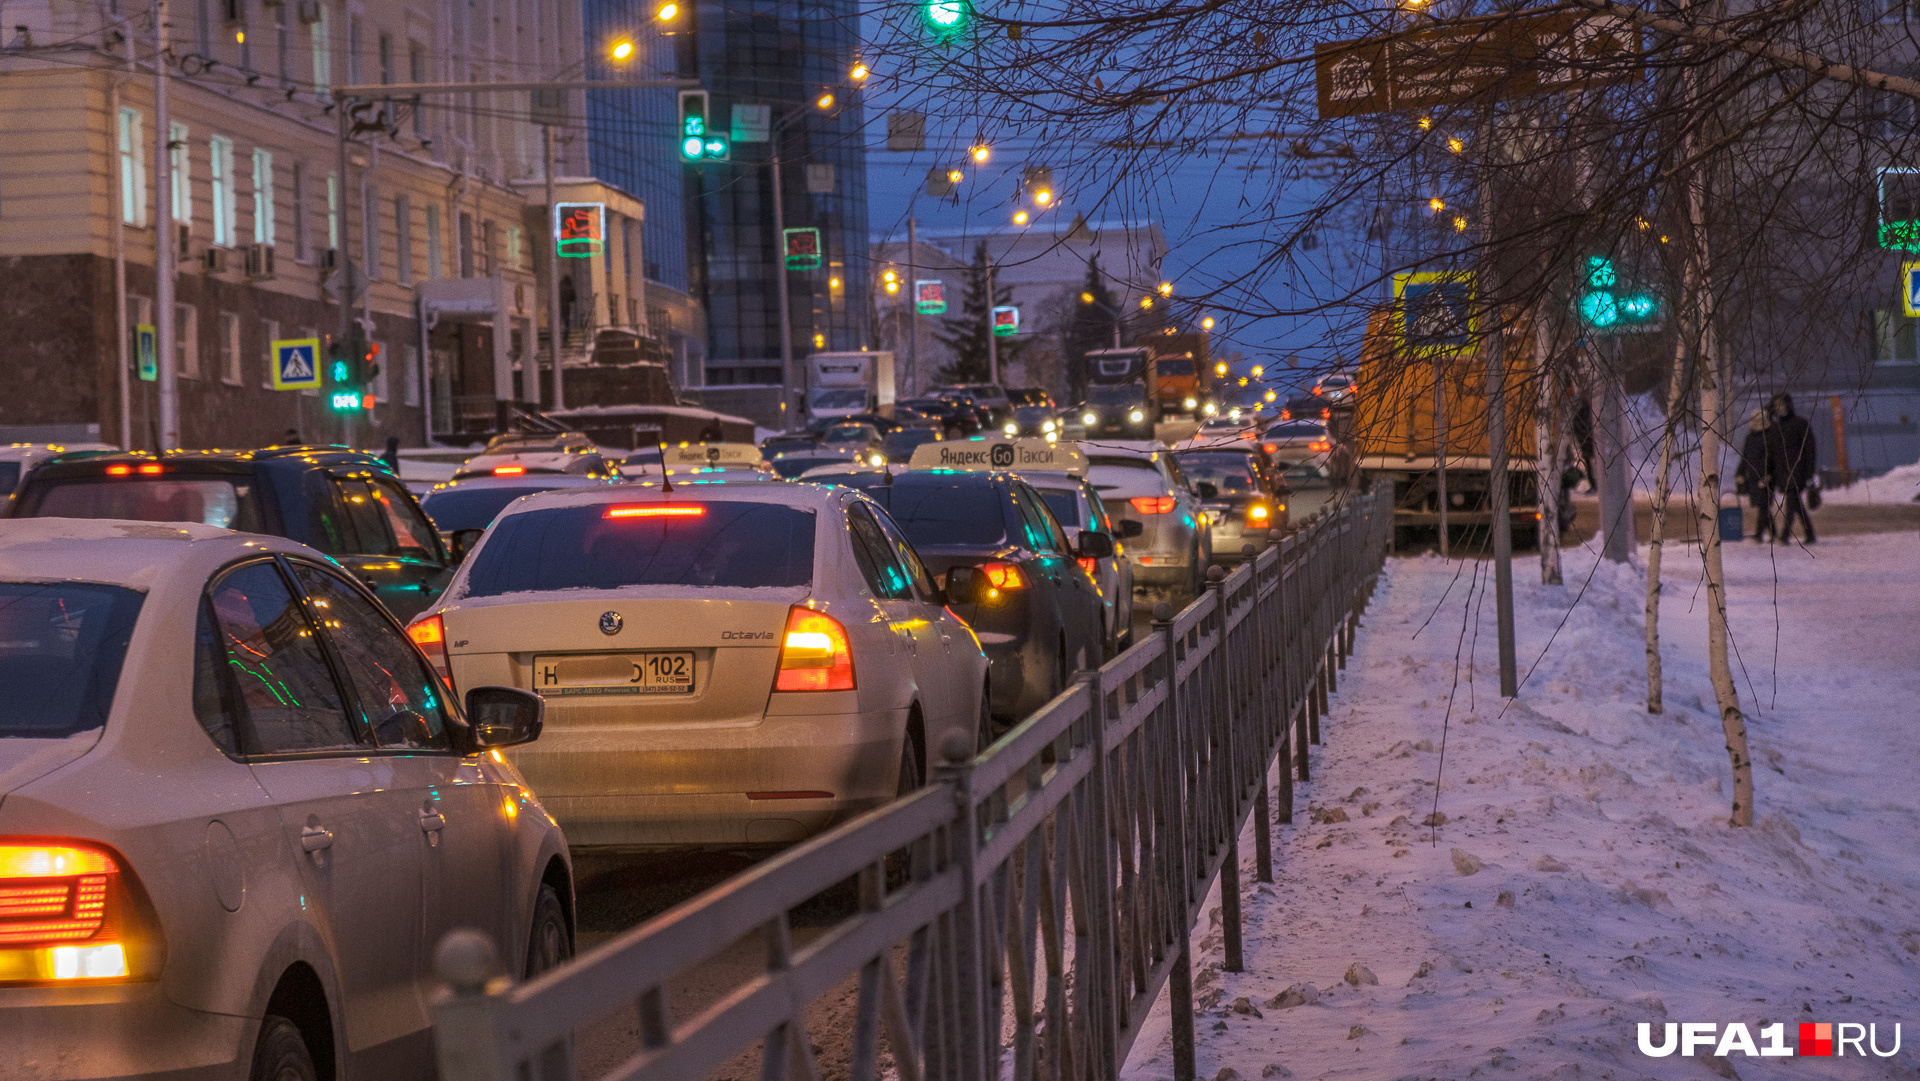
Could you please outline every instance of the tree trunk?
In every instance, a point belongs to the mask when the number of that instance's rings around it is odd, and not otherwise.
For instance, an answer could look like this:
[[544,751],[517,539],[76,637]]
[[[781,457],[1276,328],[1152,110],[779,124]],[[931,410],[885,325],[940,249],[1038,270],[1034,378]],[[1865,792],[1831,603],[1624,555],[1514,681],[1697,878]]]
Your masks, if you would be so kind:
[[1725,579],[1717,518],[1720,499],[1720,432],[1723,424],[1718,352],[1713,323],[1714,302],[1709,243],[1705,225],[1705,178],[1697,168],[1687,180],[1688,209],[1698,278],[1695,308],[1700,326],[1700,349],[1696,360],[1702,425],[1698,493],[1698,522],[1707,589],[1710,677],[1721,718],[1734,781],[1731,826],[1752,826],[1754,819],[1754,782],[1745,725],[1729,663]]
[[[1672,451],[1685,393],[1684,373],[1686,348],[1685,328],[1676,337],[1676,345],[1669,382],[1666,417],[1663,428],[1660,457],[1654,493],[1645,603],[1645,622],[1647,677],[1647,713],[1655,715],[1663,713],[1663,680],[1659,634],[1659,611],[1664,530],[1671,487]],[[1695,269],[1690,260],[1686,268],[1684,291],[1689,294],[1698,288]]]
[[1557,395],[1554,388],[1553,338],[1544,304],[1534,319],[1535,346],[1537,358],[1537,403],[1535,411],[1535,445],[1539,517],[1538,540],[1541,580],[1546,585],[1563,585],[1562,563],[1559,536],[1560,457],[1558,443],[1555,438]]

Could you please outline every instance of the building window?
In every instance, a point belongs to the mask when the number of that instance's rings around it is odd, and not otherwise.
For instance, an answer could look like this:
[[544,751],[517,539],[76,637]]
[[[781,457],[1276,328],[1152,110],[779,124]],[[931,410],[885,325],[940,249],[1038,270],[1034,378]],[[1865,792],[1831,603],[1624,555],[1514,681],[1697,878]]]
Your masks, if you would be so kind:
[[396,234],[396,277],[402,285],[411,285],[414,279],[413,248],[411,233],[411,218],[410,199],[404,195],[395,196],[394,207],[394,219]]
[[522,231],[520,226],[509,224],[506,228],[506,260],[508,269],[523,270],[523,254]]
[[239,47],[240,67],[242,71],[251,72],[255,69],[252,62],[252,45],[249,14],[242,0],[226,0],[228,9],[228,25]]
[[309,224],[307,217],[307,173],[303,162],[294,162],[292,172],[292,203],[295,251],[295,260],[303,262],[311,259]]
[[280,337],[280,324],[273,320],[261,320],[259,325],[262,338],[263,352],[261,356],[263,377],[261,385],[264,389],[273,389],[273,373],[276,362],[274,351],[274,344]]
[[196,378],[200,376],[200,359],[197,329],[197,308],[190,305],[176,305],[175,318],[175,357],[176,371],[181,377]]
[[222,381],[235,386],[242,385],[241,342],[241,318],[235,313],[222,311],[219,315],[219,358]]
[[363,197],[360,217],[363,230],[363,259],[368,280],[377,280],[382,277],[383,263],[381,217],[378,211],[379,197],[377,188],[367,184],[363,189]]
[[362,45],[362,21],[359,16],[349,14],[348,19],[347,64],[347,82],[352,85],[359,85],[363,84]]
[[[417,42],[409,42],[408,53],[410,82],[421,83],[428,81],[425,48]],[[427,133],[421,97],[417,96],[412,99],[412,131],[417,138],[425,138]]]
[[379,371],[372,377],[370,389],[376,402],[383,403],[388,401],[389,393],[389,370],[391,366],[392,356],[384,342],[376,342]]
[[291,86],[293,78],[291,55],[291,34],[286,15],[286,3],[270,5],[276,37],[276,63],[279,82],[283,88]]
[[316,98],[328,101],[331,97],[331,61],[329,12],[325,4],[320,2],[317,9],[317,18],[310,26],[311,43],[313,63],[313,78]]
[[327,180],[327,225],[328,249],[338,251],[340,247],[340,231],[339,210],[340,204],[338,174],[329,173]]
[[210,209],[213,231],[213,242],[216,246],[231,247],[236,243],[236,223],[237,217],[233,171],[233,147],[231,138],[213,135],[209,140],[210,166]]
[[404,392],[404,405],[417,407],[420,403],[420,381],[419,358],[417,347],[409,345],[403,347],[401,352]]
[[198,51],[202,56],[211,57],[213,53],[212,32],[212,21],[210,9],[210,0],[195,0],[195,26]]
[[474,276],[474,243],[472,215],[468,212],[462,211],[458,214],[458,261],[459,277],[466,278]]
[[137,227],[146,226],[146,175],[144,126],[142,113],[138,109],[122,108],[120,112],[118,138],[119,144],[120,188],[123,222]]
[[271,151],[263,148],[256,148],[253,153],[253,191],[254,241],[259,244],[272,245],[276,243],[276,229],[274,195],[274,171]]
[[427,279],[438,279],[443,275],[441,220],[439,204],[429,203],[426,208],[427,246]]
[[189,133],[187,125],[180,123],[170,123],[169,155],[171,173],[170,186],[170,202],[172,218],[176,226],[185,225],[190,229],[193,218],[193,209],[191,193]]
[[492,221],[483,221],[481,231],[481,241],[479,257],[479,276],[490,276],[495,272],[496,247],[496,224]]

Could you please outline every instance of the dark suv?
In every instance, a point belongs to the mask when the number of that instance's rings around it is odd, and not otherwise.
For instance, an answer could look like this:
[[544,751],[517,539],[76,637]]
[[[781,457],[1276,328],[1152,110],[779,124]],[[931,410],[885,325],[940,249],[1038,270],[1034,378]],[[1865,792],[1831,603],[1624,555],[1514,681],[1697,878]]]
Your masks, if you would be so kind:
[[32,473],[6,506],[7,518],[50,517],[192,522],[291,538],[327,554],[366,583],[403,623],[429,605],[449,582],[453,564],[435,528],[403,484],[374,456],[334,447],[277,447],[262,450],[115,454],[46,464]]

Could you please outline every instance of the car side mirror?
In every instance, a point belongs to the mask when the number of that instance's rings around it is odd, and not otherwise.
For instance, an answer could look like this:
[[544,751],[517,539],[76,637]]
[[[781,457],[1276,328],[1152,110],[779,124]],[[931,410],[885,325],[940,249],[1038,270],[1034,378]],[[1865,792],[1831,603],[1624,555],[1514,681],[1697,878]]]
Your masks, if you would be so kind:
[[1104,533],[1093,531],[1084,531],[1079,534],[1077,546],[1080,558],[1102,559],[1112,557],[1116,548],[1112,537]]
[[470,689],[465,698],[467,720],[472,730],[472,742],[475,750],[503,748],[532,742],[541,734],[544,722],[544,700],[529,690],[502,686],[484,686]]
[[977,599],[982,576],[977,568],[966,566],[955,566],[948,571],[946,577],[945,592],[949,603],[963,604],[974,603]]
[[1201,499],[1209,501],[1217,499],[1219,495],[1218,486],[1210,482],[1201,481],[1194,484],[1194,491]]
[[1141,536],[1145,531],[1143,522],[1133,519],[1124,519],[1117,522],[1118,530],[1118,538],[1123,539],[1129,539]]
[[448,544],[454,564],[462,563],[471,550],[479,541],[484,532],[484,528],[470,528],[453,531],[448,537]]

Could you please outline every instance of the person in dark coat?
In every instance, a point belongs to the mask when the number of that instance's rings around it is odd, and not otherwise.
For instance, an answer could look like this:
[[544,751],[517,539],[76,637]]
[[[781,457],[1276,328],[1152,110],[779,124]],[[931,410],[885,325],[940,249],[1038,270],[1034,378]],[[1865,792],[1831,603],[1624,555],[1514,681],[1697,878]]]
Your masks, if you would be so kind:
[[1783,511],[1778,533],[1778,540],[1788,542],[1796,516],[1803,524],[1806,543],[1814,543],[1816,538],[1802,495],[1816,473],[1816,446],[1809,422],[1795,414],[1790,394],[1780,393],[1773,397],[1770,407],[1773,419],[1765,433],[1766,455],[1772,486],[1783,493]]
[[1773,493],[1770,468],[1766,455],[1766,433],[1771,415],[1768,409],[1755,409],[1750,420],[1749,431],[1742,445],[1736,477],[1737,490],[1748,496],[1757,513],[1757,525],[1753,540],[1759,542],[1768,539],[1775,531],[1771,514]]
[[399,441],[397,437],[389,436],[386,441],[385,451],[379,456],[391,473],[397,475],[400,467],[399,450]]

